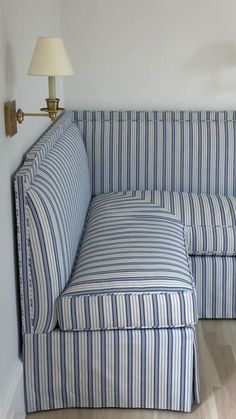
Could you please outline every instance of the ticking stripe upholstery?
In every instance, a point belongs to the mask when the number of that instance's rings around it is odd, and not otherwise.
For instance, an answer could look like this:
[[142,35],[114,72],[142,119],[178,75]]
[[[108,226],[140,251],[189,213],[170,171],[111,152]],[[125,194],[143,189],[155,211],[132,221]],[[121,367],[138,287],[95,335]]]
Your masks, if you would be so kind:
[[184,235],[184,225],[165,210],[161,209],[130,192],[125,194],[109,194],[96,197],[91,203],[78,259],[73,272],[72,279],[58,300],[58,317],[60,328],[64,330],[89,330],[131,328],[182,327],[192,325],[197,321],[197,311],[194,285],[188,262],[186,251]]
[[[20,262],[22,279],[22,288],[28,287],[27,291],[29,316],[30,318],[28,328],[36,333],[51,331],[56,325],[55,300],[62,291],[69,279],[83,228],[90,200],[90,189],[87,159],[84,145],[77,127],[71,120],[62,119],[53,130],[54,136],[50,136],[50,132],[44,136],[28,155],[25,163],[16,176],[16,188],[18,199],[18,206],[19,216],[18,221]],[[56,129],[64,125],[62,132]]]
[[236,112],[178,112],[133,112],[129,111],[115,112],[91,111],[85,112],[81,111],[74,113],[76,121],[81,131],[85,144],[88,156],[92,185],[92,194],[129,190],[161,190],[219,194],[226,195],[236,195]]
[[191,255],[224,255],[231,256],[236,254],[236,198],[232,196],[224,196],[204,194],[197,194],[161,191],[154,191],[153,193],[145,192],[146,198],[149,201],[154,202],[172,213],[185,224],[187,228],[188,240],[188,253]]
[[236,257],[212,256],[213,257],[197,256],[191,256],[190,260],[193,276],[196,283],[196,287],[198,307],[198,313],[200,318],[227,318],[236,319]]
[[[68,407],[135,407],[168,409],[190,411],[193,401],[199,402],[198,369],[194,323],[197,317],[196,312],[195,291],[188,264],[184,238],[184,228],[180,220],[164,209],[158,209],[155,203],[147,202],[143,192],[97,197],[93,202],[84,226],[90,195],[88,168],[84,147],[79,133],[73,121],[73,113],[69,112],[60,117],[29,153],[15,180],[21,296],[23,327],[25,395],[27,412]],[[90,295],[80,295],[85,301],[88,297],[97,298],[99,304],[98,323],[92,316],[98,306],[85,304],[87,312],[84,317],[78,318],[75,306],[71,305],[72,313],[68,314],[60,305],[59,295],[68,282],[72,265],[71,275],[75,277],[78,264],[85,275]],[[117,271],[116,286],[135,291],[127,293],[125,298],[117,299],[114,305],[114,316],[110,325],[109,298],[112,294],[103,286],[115,285],[110,282],[110,273],[114,282],[114,273],[109,268],[107,278],[98,264],[104,263],[104,251],[110,259],[115,246],[125,268],[122,272],[118,260],[114,258],[111,264]],[[74,332],[59,330],[55,313],[55,302],[57,298],[60,323],[63,328],[63,321],[82,322],[82,328],[137,327],[141,328]],[[89,276],[94,265],[103,281],[99,285]],[[141,274],[140,284],[132,275]],[[95,292],[98,285],[103,287],[99,295]],[[94,237],[95,248],[90,244]],[[119,315],[122,309],[125,320]],[[104,239],[111,247],[104,246]],[[127,249],[121,240],[125,238]],[[152,274],[158,271],[158,278]],[[134,249],[140,257],[138,261]],[[111,297],[116,299],[118,292]],[[87,251],[82,250],[87,244]],[[148,292],[144,292],[147,284]]]
[[155,204],[165,209],[177,217],[186,226],[188,255],[207,255],[232,256],[236,254],[236,198],[232,196],[228,196],[204,194],[186,193],[182,192],[154,191],[136,191],[135,194],[147,202]]
[[25,334],[24,339],[24,356],[27,412],[40,410],[55,409],[73,407],[100,407],[170,409],[174,410],[191,411],[192,401],[199,402],[198,385],[198,373],[195,330],[191,328],[176,329],[130,330],[87,332],[62,332],[58,330],[45,334]]
[[[190,196],[190,200],[197,206],[198,222],[201,218],[201,227],[197,224],[188,230],[188,249],[190,253],[198,255],[193,260],[196,264],[196,270],[193,271],[198,293],[199,315],[203,317],[236,317],[234,293],[236,286],[236,271],[234,258],[227,257],[235,254],[235,223],[234,219],[235,209],[236,183],[236,111],[180,111],[166,112],[156,111],[152,112],[118,111],[74,111],[74,118],[82,133],[88,157],[93,195],[109,192],[133,190],[168,191],[216,195],[212,201],[213,218],[209,212],[209,203],[203,199],[202,204],[204,213],[206,204],[206,213],[203,218],[199,212],[199,204]],[[187,213],[181,214],[182,221],[189,213],[188,195],[175,196],[171,204],[177,214],[187,207]],[[213,223],[213,227],[202,223],[206,215]],[[165,205],[170,206],[168,202],[170,198],[165,195]]]

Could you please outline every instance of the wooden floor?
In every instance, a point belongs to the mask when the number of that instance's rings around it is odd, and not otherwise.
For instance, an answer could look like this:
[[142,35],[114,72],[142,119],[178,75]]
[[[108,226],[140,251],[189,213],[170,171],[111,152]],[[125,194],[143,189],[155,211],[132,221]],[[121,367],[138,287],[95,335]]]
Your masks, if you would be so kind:
[[193,407],[192,413],[187,414],[163,411],[124,409],[69,409],[38,413],[27,415],[27,419],[122,419],[178,419],[182,418],[201,419],[236,419],[236,320],[205,320],[199,322],[197,326],[199,356],[200,364],[201,404]]

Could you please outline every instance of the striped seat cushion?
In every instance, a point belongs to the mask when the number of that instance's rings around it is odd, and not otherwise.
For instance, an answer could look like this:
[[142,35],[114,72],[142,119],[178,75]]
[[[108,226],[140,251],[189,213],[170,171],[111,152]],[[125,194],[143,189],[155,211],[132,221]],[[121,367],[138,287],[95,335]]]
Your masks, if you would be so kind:
[[[232,256],[236,254],[236,197],[230,196],[224,196],[205,194],[200,194],[177,192],[155,191],[152,195],[151,201],[152,201],[171,212],[187,226],[188,242],[188,253],[191,255],[223,255]],[[146,192],[146,199],[149,200],[150,193]]]
[[74,268],[71,281],[57,301],[59,327],[63,330],[87,330],[179,327],[193,325],[197,319],[197,314],[195,290],[186,252],[184,230],[183,224],[173,215],[153,204],[147,202],[134,193],[125,194],[108,194],[95,197],[90,206],[85,230],[78,258]]

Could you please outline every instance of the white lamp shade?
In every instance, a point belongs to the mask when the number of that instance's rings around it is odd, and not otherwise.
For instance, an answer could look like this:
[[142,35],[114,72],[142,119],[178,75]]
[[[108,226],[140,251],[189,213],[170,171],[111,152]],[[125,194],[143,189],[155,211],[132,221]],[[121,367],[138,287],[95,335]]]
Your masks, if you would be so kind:
[[43,76],[63,76],[70,75],[74,74],[74,72],[69,58],[65,48],[63,40],[59,37],[38,37],[36,45],[33,54],[30,66],[29,65],[28,75]]

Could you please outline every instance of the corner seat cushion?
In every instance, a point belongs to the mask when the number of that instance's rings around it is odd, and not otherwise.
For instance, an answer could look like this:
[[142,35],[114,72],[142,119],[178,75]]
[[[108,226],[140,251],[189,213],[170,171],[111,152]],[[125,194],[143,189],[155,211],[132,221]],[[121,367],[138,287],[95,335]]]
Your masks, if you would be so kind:
[[93,199],[89,210],[84,234],[77,261],[75,265],[70,283],[58,299],[57,308],[59,325],[62,330],[89,330],[180,327],[193,325],[197,320],[197,310],[195,290],[192,276],[189,267],[185,244],[184,226],[176,217],[154,204],[149,203],[132,193],[121,194],[113,194],[101,195]]
[[[159,191],[155,191],[149,199],[173,214],[186,225],[187,233],[187,237],[188,251],[189,255],[205,255],[232,256],[236,255],[236,198],[233,196],[228,196],[204,194],[177,192]],[[148,191],[145,198],[148,200]]]

